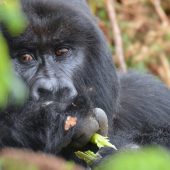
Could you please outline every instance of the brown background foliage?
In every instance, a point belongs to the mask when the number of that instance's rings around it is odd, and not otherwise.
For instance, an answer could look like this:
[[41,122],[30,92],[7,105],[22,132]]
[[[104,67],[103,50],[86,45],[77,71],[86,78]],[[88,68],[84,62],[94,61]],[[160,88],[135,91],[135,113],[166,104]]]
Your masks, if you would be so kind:
[[[170,0],[113,0],[116,12],[117,22],[119,26],[123,43],[123,49],[124,53],[125,63],[128,68],[132,68],[142,72],[147,72],[155,74],[169,86],[170,86]],[[115,55],[115,43],[114,38],[115,36],[112,30],[112,23],[110,22],[109,13],[106,6],[108,5],[109,1],[105,0],[89,0],[89,4],[91,8],[93,13],[97,16],[98,21],[101,28],[105,34],[108,41],[111,46],[111,49],[113,53],[113,58],[119,69],[120,65],[118,61],[118,56]]]

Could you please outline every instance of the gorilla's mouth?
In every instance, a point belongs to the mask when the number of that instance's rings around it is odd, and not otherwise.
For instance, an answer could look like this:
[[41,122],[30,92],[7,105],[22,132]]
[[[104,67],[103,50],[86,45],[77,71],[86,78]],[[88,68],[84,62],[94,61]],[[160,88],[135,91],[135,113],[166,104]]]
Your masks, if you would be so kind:
[[[54,107],[56,112],[61,113],[66,112],[64,111],[69,111],[73,109],[73,110],[76,109],[80,110],[82,109],[87,110],[87,113],[90,106],[90,102],[87,96],[83,95],[78,95],[74,100],[70,100],[69,102],[69,100],[65,101],[60,100],[56,100],[56,98],[51,99],[49,98],[50,99],[41,98],[38,103],[39,103],[40,107],[43,108],[47,108],[52,106]],[[86,108],[86,109],[84,108],[85,106]]]
[[66,102],[68,103],[61,102],[50,100],[46,101],[41,103],[41,107],[45,108],[48,107],[53,106],[51,105],[55,106],[55,111],[61,113],[59,112],[64,112],[65,111],[69,108],[71,107],[69,106],[74,106],[74,104],[70,102],[71,103]]

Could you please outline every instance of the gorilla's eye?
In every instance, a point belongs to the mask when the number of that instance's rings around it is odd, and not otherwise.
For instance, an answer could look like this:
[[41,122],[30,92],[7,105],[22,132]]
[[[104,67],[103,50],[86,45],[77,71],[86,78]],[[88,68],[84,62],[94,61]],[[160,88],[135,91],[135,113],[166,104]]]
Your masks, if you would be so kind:
[[22,63],[27,63],[32,61],[33,60],[33,56],[29,54],[24,54],[20,56],[19,59]]
[[67,48],[59,48],[61,49],[57,49],[55,52],[56,56],[60,56],[58,57],[69,55],[67,54],[71,51]]

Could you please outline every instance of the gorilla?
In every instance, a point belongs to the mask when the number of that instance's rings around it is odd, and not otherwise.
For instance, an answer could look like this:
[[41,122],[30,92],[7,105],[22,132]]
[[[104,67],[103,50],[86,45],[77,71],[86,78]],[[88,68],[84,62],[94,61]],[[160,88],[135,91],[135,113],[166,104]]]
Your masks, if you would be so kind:
[[[88,142],[93,134],[97,132],[103,135],[108,135],[109,139],[119,150],[128,147],[133,148],[136,146],[154,144],[166,147],[170,147],[170,90],[162,83],[151,75],[144,75],[130,71],[124,74],[116,71],[114,64],[105,39],[89,9],[85,0],[21,0],[22,8],[28,20],[28,25],[24,32],[17,36],[12,36],[3,24],[1,27],[2,32],[6,39],[9,46],[11,59],[16,75],[22,79],[29,89],[29,96],[26,102],[21,107],[9,104],[5,110],[1,110],[0,115],[0,148],[7,147],[27,148],[36,151],[41,151],[64,157],[66,159],[71,159],[77,161],[74,155],[74,151],[90,149],[96,152],[97,148]],[[75,127],[71,127],[67,132],[63,127],[68,115],[76,116],[78,121]],[[102,156],[106,156],[114,152],[107,148],[98,151]]]

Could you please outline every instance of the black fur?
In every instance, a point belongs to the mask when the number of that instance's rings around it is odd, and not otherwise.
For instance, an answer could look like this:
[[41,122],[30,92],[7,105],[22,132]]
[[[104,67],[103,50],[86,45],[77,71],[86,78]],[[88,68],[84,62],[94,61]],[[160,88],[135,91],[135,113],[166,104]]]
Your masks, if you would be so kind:
[[[144,75],[131,72],[125,75],[120,75],[120,108],[117,117],[114,118],[114,131],[115,135],[112,140],[117,143],[117,146],[121,147],[129,143],[136,143],[144,145],[151,144],[159,144],[170,148],[169,141],[170,143],[170,106],[170,90],[162,83],[158,80],[152,76],[148,75]],[[118,141],[116,141],[116,136],[118,137]]]
[[[109,122],[109,136],[112,142],[119,149],[131,144],[156,144],[170,147],[170,90],[159,81],[151,76],[134,73],[130,72],[126,74],[117,74],[103,34],[99,29],[84,0],[68,0],[22,0],[23,9],[27,16],[29,21],[29,25],[26,31],[20,37],[11,37],[3,27],[3,32],[9,44],[12,59],[17,74],[24,79],[30,89],[30,98],[22,108],[16,108],[10,107],[0,113],[0,146],[24,147],[56,154],[60,154],[69,159],[73,158],[73,153],[76,149],[71,147],[74,137],[78,133],[74,127],[67,133],[63,130],[64,124],[67,114],[74,113],[82,121],[92,115],[91,109],[97,107],[102,109],[106,112]],[[35,69],[35,62],[30,66],[21,64],[18,60],[18,56],[22,55],[21,51],[26,49],[26,51],[34,54],[38,58],[49,57],[54,56],[53,51],[57,46],[61,46],[64,42],[72,48],[72,55],[64,59],[57,59],[54,69],[54,60],[51,65],[42,71],[40,67]],[[70,90],[76,90],[78,96],[74,97],[80,99],[79,95],[86,96],[84,101],[78,104],[78,108],[72,110],[71,102],[67,101],[65,106],[58,105],[58,101],[65,101],[63,100],[70,94],[61,92],[66,87]],[[55,89],[53,94],[46,93],[40,94],[38,102],[34,101],[34,94],[32,91],[36,90],[34,84],[38,84],[41,88],[46,88],[46,82],[60,86],[58,89]],[[47,100],[57,101],[51,105],[43,108],[41,103]],[[37,76],[44,79],[37,83]],[[94,146],[90,146],[92,150],[95,150]],[[85,125],[89,126],[88,120]],[[61,83],[61,76],[62,80],[65,84]]]

